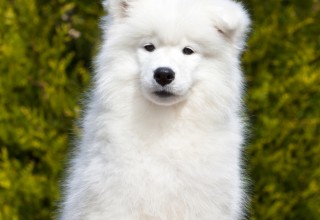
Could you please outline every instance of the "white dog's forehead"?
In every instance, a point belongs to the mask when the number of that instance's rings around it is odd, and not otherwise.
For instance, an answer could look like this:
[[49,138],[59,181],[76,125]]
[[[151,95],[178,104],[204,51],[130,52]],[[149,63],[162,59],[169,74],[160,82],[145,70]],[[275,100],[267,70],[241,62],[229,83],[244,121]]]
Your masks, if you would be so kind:
[[163,0],[159,1],[153,0],[140,0],[134,4],[130,13],[129,18],[130,23],[137,29],[137,33],[143,33],[147,36],[156,36],[161,41],[170,44],[181,43],[182,38],[191,40],[193,39],[198,42],[208,41],[212,39],[215,32],[213,22],[212,24],[208,15],[207,16],[208,11],[204,5],[196,1],[185,0],[181,1],[177,0],[174,1],[170,0]]

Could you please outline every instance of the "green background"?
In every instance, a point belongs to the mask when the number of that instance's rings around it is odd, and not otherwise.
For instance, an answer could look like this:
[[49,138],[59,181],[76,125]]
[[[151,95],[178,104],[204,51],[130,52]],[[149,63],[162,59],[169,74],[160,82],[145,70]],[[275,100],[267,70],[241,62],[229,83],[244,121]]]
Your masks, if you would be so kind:
[[[60,195],[59,190],[67,155],[77,131],[75,120],[80,117],[81,101],[90,83],[90,74],[92,70],[92,59],[96,53],[100,38],[98,23],[103,11],[98,1],[68,0],[0,0],[0,220],[12,220],[25,219],[29,220],[54,219],[55,212]],[[246,0],[244,3],[252,16],[253,24],[247,51],[243,57],[243,65],[247,82],[246,104],[249,135],[245,153],[246,158],[244,166],[250,180],[248,190],[251,198],[248,217],[253,220],[267,220],[288,219],[307,220],[320,219],[320,15],[320,0],[270,0],[266,1]]]

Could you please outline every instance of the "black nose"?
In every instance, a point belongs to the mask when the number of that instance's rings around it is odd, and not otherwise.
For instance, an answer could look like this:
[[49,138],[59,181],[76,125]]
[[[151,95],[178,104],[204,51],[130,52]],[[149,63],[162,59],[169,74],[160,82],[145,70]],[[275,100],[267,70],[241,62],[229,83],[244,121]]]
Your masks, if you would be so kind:
[[175,74],[172,69],[165,67],[159,67],[161,68],[157,68],[154,72],[154,78],[159,85],[164,86],[171,83],[175,78]]

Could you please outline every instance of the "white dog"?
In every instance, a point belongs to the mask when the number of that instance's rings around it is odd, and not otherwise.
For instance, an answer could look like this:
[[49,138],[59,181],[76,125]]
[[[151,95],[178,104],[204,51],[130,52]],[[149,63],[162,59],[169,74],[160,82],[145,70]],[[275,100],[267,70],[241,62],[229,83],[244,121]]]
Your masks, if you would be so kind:
[[110,15],[102,27],[105,32],[102,48],[96,60],[96,71],[92,93],[83,121],[83,135],[75,151],[66,185],[64,202],[62,203],[60,219],[65,220],[232,220],[241,219],[245,200],[241,178],[241,146],[243,142],[243,124],[241,118],[242,75],[239,63],[239,57],[245,44],[245,37],[250,21],[248,16],[241,4],[228,0],[111,0],[103,3]]

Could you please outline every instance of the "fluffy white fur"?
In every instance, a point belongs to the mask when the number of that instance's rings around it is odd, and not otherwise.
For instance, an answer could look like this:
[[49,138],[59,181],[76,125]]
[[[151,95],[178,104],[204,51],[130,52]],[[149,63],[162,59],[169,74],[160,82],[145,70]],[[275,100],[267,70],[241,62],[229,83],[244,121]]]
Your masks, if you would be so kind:
[[[102,48],[96,59],[96,71],[92,93],[83,121],[83,134],[75,151],[65,189],[65,197],[61,207],[60,220],[228,220],[241,219],[243,206],[245,202],[241,178],[241,146],[243,142],[243,124],[239,115],[241,110],[242,76],[239,64],[239,56],[245,44],[245,37],[250,21],[248,16],[241,4],[228,0],[111,0],[103,3],[110,15],[102,27],[105,32]],[[153,78],[154,70],[159,67],[170,67],[175,73],[175,78],[172,83],[162,88]],[[155,96],[154,91],[165,90],[175,95],[166,98]],[[191,48],[196,53],[186,56],[182,51],[185,46]],[[145,50],[144,46],[151,43],[156,47],[152,53]]]

